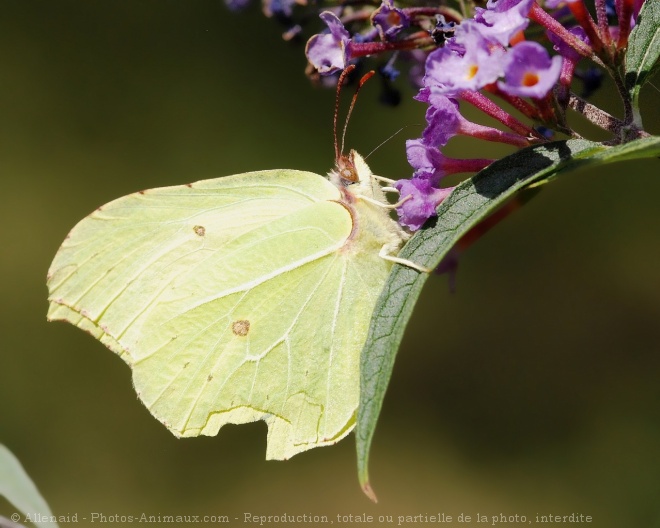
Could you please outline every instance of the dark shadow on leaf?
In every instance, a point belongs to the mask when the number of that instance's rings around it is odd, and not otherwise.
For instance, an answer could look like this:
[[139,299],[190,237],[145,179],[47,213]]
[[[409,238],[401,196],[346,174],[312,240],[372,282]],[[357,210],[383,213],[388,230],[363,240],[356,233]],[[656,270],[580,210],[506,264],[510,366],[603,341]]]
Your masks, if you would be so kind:
[[558,161],[565,162],[572,158],[572,152],[565,141],[546,144],[543,150],[534,148],[525,149],[513,155],[498,160],[482,171],[473,178],[474,187],[477,193],[487,198],[494,198],[500,195],[518,182],[527,179],[532,175],[550,167]]

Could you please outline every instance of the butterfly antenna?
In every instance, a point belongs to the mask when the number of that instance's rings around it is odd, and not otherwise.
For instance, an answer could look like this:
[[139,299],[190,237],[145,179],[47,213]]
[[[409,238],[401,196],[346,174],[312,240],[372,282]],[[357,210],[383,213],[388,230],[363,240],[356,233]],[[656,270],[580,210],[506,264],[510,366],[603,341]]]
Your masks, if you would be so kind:
[[425,125],[419,124],[410,124],[404,126],[400,128],[379,144],[370,151],[364,158],[365,160],[386,143],[388,142],[400,133],[405,129],[411,127],[419,127],[421,128]]
[[337,130],[337,124],[341,90],[346,77],[355,69],[355,65],[350,65],[344,69],[340,75],[337,86],[333,126],[335,155],[335,170],[333,172],[337,178],[345,184],[359,181],[359,176],[353,162],[352,156],[343,156],[344,142],[347,126],[359,92],[364,83],[376,72],[372,71],[364,75],[359,82],[349,108],[342,133],[341,143],[341,147],[339,146]]
[[[341,90],[344,83],[346,77],[355,69],[355,65],[348,65],[342,72],[338,80],[336,94],[335,107],[333,123],[334,144],[335,150],[335,160],[339,160],[341,153],[339,149],[338,139],[337,132],[337,125],[340,101]],[[343,150],[343,136],[342,138],[342,152]]]
[[[341,148],[341,152],[343,152],[344,146],[344,141],[347,128],[353,109],[357,100],[358,95],[360,90],[365,83],[375,74],[375,70],[371,70],[364,75],[360,80],[357,87],[352,99],[346,118],[342,134]],[[346,72],[346,70],[343,71]]]

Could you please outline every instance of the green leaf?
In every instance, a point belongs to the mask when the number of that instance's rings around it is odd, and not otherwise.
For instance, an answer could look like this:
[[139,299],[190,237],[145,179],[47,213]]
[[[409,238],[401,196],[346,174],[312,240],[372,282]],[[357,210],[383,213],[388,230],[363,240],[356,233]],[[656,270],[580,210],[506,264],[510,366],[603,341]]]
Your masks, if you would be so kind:
[[660,55],[660,2],[650,0],[645,2],[637,19],[637,23],[630,36],[626,57],[625,80],[635,109],[638,108],[638,100],[641,86],[651,78],[652,74],[658,66],[658,59]]
[[586,165],[617,162],[656,157],[660,157],[660,137],[656,136],[651,136],[643,138],[620,145],[599,150],[591,156],[581,160],[576,160],[576,166],[570,166],[571,170]]
[[[461,237],[521,190],[548,182],[559,174],[578,168],[609,162],[656,156],[660,156],[660,137],[650,137],[613,147],[582,140],[560,141],[528,148],[495,162],[472,178],[460,184],[438,207],[438,219],[433,225],[418,232],[404,247],[399,256],[434,269],[446,254]],[[375,501],[375,496],[369,482],[367,466],[370,446],[398,348],[420,292],[429,275],[419,273],[409,267],[396,265],[376,305],[368,337],[361,358],[361,388],[356,431],[358,462],[358,476],[364,492]]]
[[0,444],[0,493],[20,511],[25,515],[29,515],[33,524],[40,528],[58,528],[58,523],[50,520],[53,516],[47,504],[17,458],[4,445]]

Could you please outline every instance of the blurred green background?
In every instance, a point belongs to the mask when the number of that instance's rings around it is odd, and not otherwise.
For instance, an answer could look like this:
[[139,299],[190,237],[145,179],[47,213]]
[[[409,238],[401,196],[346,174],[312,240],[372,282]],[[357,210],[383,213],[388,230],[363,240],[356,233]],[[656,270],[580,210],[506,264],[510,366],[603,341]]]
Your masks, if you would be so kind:
[[[136,399],[127,365],[99,343],[71,325],[46,323],[46,271],[59,245],[75,223],[103,203],[133,191],[265,168],[300,168],[325,173],[333,162],[331,131],[333,92],[311,87],[305,77],[303,48],[280,40],[281,28],[261,15],[257,4],[242,14],[229,13],[220,0],[172,1],[1,1],[0,36],[0,285],[1,307],[0,438],[22,461],[56,514],[153,515],[226,515],[243,521],[243,513],[337,515],[415,515],[419,514],[520,515],[584,513],[599,527],[660,526],[660,229],[658,160],[622,164],[563,177],[470,249],[460,261],[456,294],[449,294],[446,276],[430,279],[400,352],[371,454],[371,477],[381,503],[373,506],[357,487],[353,436],[335,446],[301,454],[286,462],[265,462],[266,426],[262,423],[225,427],[217,437],[177,440]],[[402,126],[423,123],[424,106],[408,99],[412,93],[401,79],[405,102],[396,110],[378,105],[378,81],[367,84],[349,128],[348,145],[365,154]],[[408,176],[403,141],[419,135],[420,127],[410,127],[369,158],[373,172],[395,178]],[[649,85],[643,94],[648,130],[660,133],[657,90]],[[613,94],[604,89],[593,97],[595,104],[608,104]],[[463,148],[492,156],[490,146],[468,144]],[[0,500],[0,514],[9,515],[14,509]]]

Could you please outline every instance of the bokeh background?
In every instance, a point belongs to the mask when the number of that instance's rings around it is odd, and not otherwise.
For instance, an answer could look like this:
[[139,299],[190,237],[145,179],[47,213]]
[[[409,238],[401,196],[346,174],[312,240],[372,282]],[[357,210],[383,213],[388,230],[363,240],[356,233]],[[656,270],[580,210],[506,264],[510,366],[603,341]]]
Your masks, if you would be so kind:
[[[230,13],[219,0],[0,1],[0,349],[0,440],[20,458],[57,515],[92,515],[228,515],[236,526],[245,514],[344,515],[446,515],[487,515],[586,514],[599,527],[660,526],[660,228],[658,159],[571,174],[548,186],[528,205],[493,230],[461,258],[455,294],[450,294],[446,275],[429,281],[400,350],[371,455],[371,477],[381,503],[370,504],[357,485],[353,436],[333,447],[314,450],[284,462],[265,462],[266,425],[226,426],[217,437],[177,440],[137,401],[126,364],[95,340],[71,325],[46,323],[46,270],[70,227],[101,204],[137,190],[265,168],[300,168],[325,173],[332,164],[332,92],[312,87],[305,78],[303,48],[280,40],[281,28],[263,17],[257,4],[241,14]],[[413,93],[400,78],[405,101],[396,109],[378,104],[379,83],[373,80],[364,90],[349,128],[348,145],[366,154],[402,126],[411,125],[369,158],[373,172],[395,178],[409,175],[403,148],[405,139],[419,136],[425,106],[408,99]],[[659,133],[658,90],[648,85],[643,95],[648,130]],[[457,154],[495,155],[494,147],[466,143],[455,148]],[[594,103],[612,106],[613,94],[607,87],[593,96]],[[14,508],[0,500],[0,513],[8,516]]]

